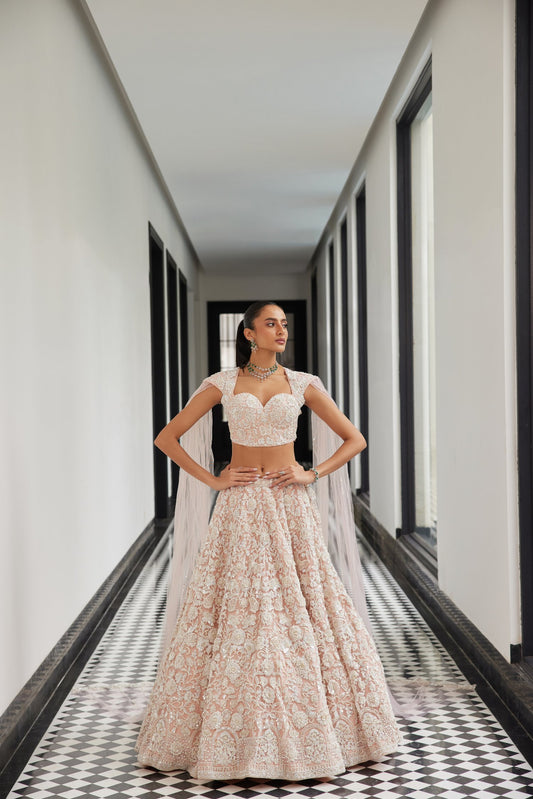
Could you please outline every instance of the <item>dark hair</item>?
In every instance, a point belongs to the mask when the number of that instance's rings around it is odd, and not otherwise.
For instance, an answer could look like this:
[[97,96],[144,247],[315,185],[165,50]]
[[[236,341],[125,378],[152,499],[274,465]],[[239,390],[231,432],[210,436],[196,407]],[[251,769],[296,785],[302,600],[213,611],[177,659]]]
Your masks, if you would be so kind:
[[251,351],[250,341],[244,335],[244,328],[254,329],[254,321],[265,306],[272,305],[279,307],[279,303],[272,301],[257,301],[248,306],[244,314],[243,320],[238,325],[236,340],[236,365],[239,367],[244,367],[250,359]]

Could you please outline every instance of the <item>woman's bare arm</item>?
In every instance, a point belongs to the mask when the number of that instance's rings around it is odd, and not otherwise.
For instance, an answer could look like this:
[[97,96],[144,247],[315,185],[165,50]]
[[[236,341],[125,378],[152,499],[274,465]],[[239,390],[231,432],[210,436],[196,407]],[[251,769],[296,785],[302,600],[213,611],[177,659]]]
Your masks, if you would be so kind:
[[304,394],[305,404],[313,411],[343,440],[343,444],[326,460],[316,467],[320,476],[326,475],[339,468],[356,455],[366,448],[367,444],[366,440],[362,434],[340,410],[329,396],[315,386],[309,385]]
[[[339,436],[343,439],[343,444],[326,460],[316,467],[320,477],[324,476],[338,469],[367,446],[364,436],[338,408],[332,399],[326,394],[310,384],[304,394],[305,404],[312,410]],[[269,473],[272,480],[271,487],[282,487],[292,484],[308,484],[314,482],[315,478],[311,470],[304,470],[300,464],[288,464],[282,468]]]
[[216,477],[195,461],[183,448],[179,442],[179,438],[195,424],[199,419],[221,401],[222,393],[218,388],[210,385],[190,400],[183,410],[170,420],[168,424],[161,430],[154,441],[155,445],[178,465],[195,478],[200,480],[211,488],[218,490],[236,485],[251,482],[253,476],[258,470],[244,467],[239,467],[231,470],[225,469],[220,476]]
[[179,443],[179,438],[187,431],[206,413],[220,401],[222,394],[220,390],[214,386],[209,386],[192,398],[182,411],[172,418],[168,423],[158,434],[154,441],[155,445],[178,465],[190,474],[208,485],[212,486],[213,475],[192,459]]

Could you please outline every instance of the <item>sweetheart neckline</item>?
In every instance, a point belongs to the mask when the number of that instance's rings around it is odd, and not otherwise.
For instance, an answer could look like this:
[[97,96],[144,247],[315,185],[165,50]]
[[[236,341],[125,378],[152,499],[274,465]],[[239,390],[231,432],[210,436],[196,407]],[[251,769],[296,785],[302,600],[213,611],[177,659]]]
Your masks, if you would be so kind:
[[270,401],[279,396],[283,396],[294,397],[293,391],[289,392],[278,392],[270,397],[264,405],[257,396],[250,392],[244,392],[232,393],[231,397],[237,397],[244,394],[252,397],[257,400],[260,405],[263,409],[268,405]]
[[287,392],[278,392],[270,397],[264,405],[257,396],[250,392],[239,392],[235,395],[235,388],[239,375],[239,367],[236,367],[235,372],[235,379],[232,381],[231,386],[230,396],[233,397],[239,396],[239,394],[246,394],[255,398],[264,410],[269,402],[275,397],[280,395],[295,396],[292,384],[291,383],[290,376],[291,370],[286,367],[284,367],[288,385],[291,391]]

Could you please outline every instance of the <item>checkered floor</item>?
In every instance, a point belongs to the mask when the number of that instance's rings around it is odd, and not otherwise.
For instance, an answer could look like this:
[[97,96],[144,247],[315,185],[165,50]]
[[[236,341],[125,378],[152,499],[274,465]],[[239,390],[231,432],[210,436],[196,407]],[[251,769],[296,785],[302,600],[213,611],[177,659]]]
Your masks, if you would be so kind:
[[[172,797],[176,799],[203,796],[213,799],[230,795],[247,798],[265,797],[317,796],[324,794],[341,797],[355,795],[380,799],[439,797],[443,799],[506,797],[533,797],[533,771],[475,691],[456,695],[438,711],[417,721],[400,720],[406,741],[399,752],[383,762],[362,764],[335,778],[294,782],[248,779],[229,783],[194,780],[185,771],[169,775],[137,767],[134,749],[139,723],[113,720],[102,709],[83,698],[95,685],[144,683],[148,689],[155,673],[158,652],[159,632],[162,621],[170,545],[166,536],[151,558],[11,792],[8,799],[31,799],[95,797],[106,799]],[[464,677],[415,609],[378,560],[360,543],[374,633],[388,677],[393,677],[400,658],[402,674],[464,683]]]

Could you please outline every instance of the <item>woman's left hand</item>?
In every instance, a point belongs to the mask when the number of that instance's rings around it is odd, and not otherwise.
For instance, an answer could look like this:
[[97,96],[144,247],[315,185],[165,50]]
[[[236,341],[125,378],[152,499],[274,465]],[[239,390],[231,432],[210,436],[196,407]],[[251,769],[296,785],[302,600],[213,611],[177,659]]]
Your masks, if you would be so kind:
[[284,487],[293,484],[297,484],[306,485],[315,482],[315,476],[313,472],[306,470],[299,464],[292,464],[277,470],[267,473],[262,476],[271,479],[271,488],[278,487]]

